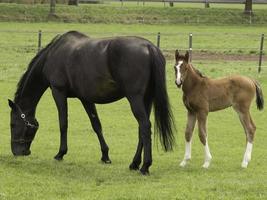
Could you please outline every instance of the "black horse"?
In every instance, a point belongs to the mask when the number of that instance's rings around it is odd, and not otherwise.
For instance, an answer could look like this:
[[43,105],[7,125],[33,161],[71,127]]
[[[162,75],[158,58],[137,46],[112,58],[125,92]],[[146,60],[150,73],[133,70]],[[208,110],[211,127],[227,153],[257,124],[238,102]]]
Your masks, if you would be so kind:
[[67,97],[77,97],[82,103],[90,119],[92,126],[98,137],[102,152],[102,156],[101,160],[106,163],[110,163],[108,152],[109,149],[102,134],[101,124],[97,114],[95,103],[103,104],[113,102],[122,98],[126,97],[130,103],[131,109],[139,125],[139,140],[136,153],[130,166],[131,170],[138,170],[141,162],[141,156],[142,150],[144,147],[144,154],[143,165],[140,170],[142,174],[147,174],[152,163],[151,142],[151,124],[149,119],[153,102],[154,107],[156,130],[159,134],[160,140],[165,150],[171,150],[174,140],[173,131],[173,121],[166,89],[165,72],[165,60],[160,50],[150,42],[144,39],[136,37],[121,37],[101,39],[91,39],[85,35],[76,31],[72,31],[56,37],[32,59],[25,73],[19,81],[14,101],[9,100],[9,105],[12,109],[11,114],[11,148],[14,155],[30,155],[30,146],[38,128],[38,123],[35,117],[36,107],[41,97],[48,87],[50,87],[58,110],[59,123],[60,127],[60,147],[55,159],[61,160],[67,152],[67,130],[68,126],[67,115]]

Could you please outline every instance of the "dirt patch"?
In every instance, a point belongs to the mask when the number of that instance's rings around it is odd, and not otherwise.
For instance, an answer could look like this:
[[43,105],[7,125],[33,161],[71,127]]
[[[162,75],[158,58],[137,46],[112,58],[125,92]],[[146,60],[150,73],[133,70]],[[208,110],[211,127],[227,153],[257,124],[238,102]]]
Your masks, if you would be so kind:
[[[222,54],[217,53],[201,52],[193,52],[192,55],[192,59],[195,60],[212,60],[232,61],[259,61],[259,55],[246,55]],[[163,51],[163,52],[166,57],[166,59],[173,59],[174,57],[174,51]],[[264,61],[267,57],[265,54],[262,58],[262,61]]]

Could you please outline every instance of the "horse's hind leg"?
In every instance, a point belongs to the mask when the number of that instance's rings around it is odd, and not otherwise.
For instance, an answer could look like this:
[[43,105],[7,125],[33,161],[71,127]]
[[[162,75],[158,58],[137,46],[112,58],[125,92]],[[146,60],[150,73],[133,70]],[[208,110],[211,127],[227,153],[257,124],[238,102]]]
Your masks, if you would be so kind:
[[108,164],[112,162],[111,161],[108,154],[109,148],[105,141],[104,137],[102,133],[102,128],[96,109],[95,104],[84,102],[86,101],[82,101],[82,103],[88,115],[92,125],[93,129],[97,135],[100,145],[102,153],[102,155],[101,159],[103,162]]
[[247,145],[246,143],[246,148],[243,159],[241,166],[244,168],[247,168],[248,164],[249,163],[251,159],[251,155],[252,151],[254,137],[256,129],[256,127],[254,123],[251,118],[249,111],[244,112],[240,112],[239,110],[238,115],[239,113],[239,118],[244,129],[246,135],[246,139]]
[[185,149],[185,153],[183,161],[180,164],[181,168],[182,167],[186,166],[187,162],[187,161],[191,159],[191,145],[192,137],[196,121],[196,116],[195,114],[188,111],[187,118],[187,124],[185,132],[185,138],[186,142]]
[[[134,157],[132,162],[129,167],[131,171],[132,170],[138,170],[139,168],[140,163],[141,165],[141,159],[142,159],[141,155],[142,153],[143,145],[141,133],[139,130],[139,135],[137,149]],[[150,117],[151,110],[152,106],[152,102],[151,95],[147,95],[147,98],[145,98],[145,107],[148,118]]]
[[58,154],[54,157],[57,160],[62,160],[64,155],[66,154],[68,149],[67,144],[67,130],[68,126],[67,115],[67,99],[65,93],[55,88],[52,88],[52,94],[56,104],[58,110],[58,114],[60,127],[60,146]]
[[[143,98],[141,95],[140,95],[133,97],[129,97],[128,99],[130,103],[132,111],[138,123],[139,127],[139,134],[141,138],[143,144],[144,152],[143,166],[141,167],[140,172],[145,175],[149,173],[149,167],[151,166],[152,162],[151,140],[151,124],[147,115]],[[140,154],[140,152],[137,153]]]
[[197,117],[199,133],[199,137],[201,142],[204,146],[205,154],[204,164],[201,166],[204,168],[208,168],[210,164],[212,157],[209,149],[207,135],[206,127],[207,113],[205,112],[199,112],[198,114],[197,112]]

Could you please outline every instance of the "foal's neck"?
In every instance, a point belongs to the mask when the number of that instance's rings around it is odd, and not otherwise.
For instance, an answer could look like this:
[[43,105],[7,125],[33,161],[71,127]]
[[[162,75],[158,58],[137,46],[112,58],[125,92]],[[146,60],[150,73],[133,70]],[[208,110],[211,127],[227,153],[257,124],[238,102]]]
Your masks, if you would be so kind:
[[198,72],[196,72],[191,64],[189,64],[186,77],[183,83],[182,89],[185,94],[189,92],[195,87],[199,84],[201,83],[202,79],[199,74],[196,73]]

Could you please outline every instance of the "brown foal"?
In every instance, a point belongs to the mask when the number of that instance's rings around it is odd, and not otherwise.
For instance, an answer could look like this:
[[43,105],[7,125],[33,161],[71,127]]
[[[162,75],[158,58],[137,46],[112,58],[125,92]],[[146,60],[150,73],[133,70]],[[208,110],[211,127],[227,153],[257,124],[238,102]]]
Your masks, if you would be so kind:
[[256,102],[258,110],[262,110],[264,106],[264,101],[262,91],[258,82],[247,77],[237,75],[235,76],[231,76],[219,79],[212,79],[205,77],[189,63],[189,54],[187,51],[185,55],[180,55],[177,49],[174,56],[176,61],[175,68],[176,84],[179,88],[182,87],[184,104],[187,109],[187,124],[185,132],[185,138],[186,142],[184,159],[180,164],[181,168],[187,165],[187,161],[191,159],[191,141],[194,128],[196,121],[198,121],[199,138],[205,149],[205,157],[203,167],[208,169],[212,158],[208,144],[206,126],[207,117],[209,112],[217,111],[232,106],[238,114],[246,135],[247,144],[243,159],[241,166],[246,169],[251,158],[254,135],[255,135],[256,127],[252,120],[249,110],[252,101],[256,94]]

